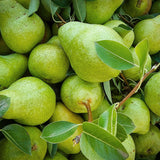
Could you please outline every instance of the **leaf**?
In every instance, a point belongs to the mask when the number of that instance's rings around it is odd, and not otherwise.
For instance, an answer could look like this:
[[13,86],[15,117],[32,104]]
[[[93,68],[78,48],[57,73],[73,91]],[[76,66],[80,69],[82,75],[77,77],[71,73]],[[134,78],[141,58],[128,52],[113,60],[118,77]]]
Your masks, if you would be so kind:
[[111,91],[110,85],[110,81],[105,81],[107,82],[103,82],[103,85],[105,93],[107,97],[111,104],[113,104],[112,100]]
[[85,20],[86,16],[86,4],[85,0],[73,0],[73,7],[76,14],[77,19],[82,22]]
[[134,62],[132,56],[132,54],[129,49],[125,46],[115,41],[109,40],[102,40],[104,41],[99,41],[95,42],[95,46],[96,48],[97,54],[102,61],[109,66],[115,69],[120,70],[124,70],[132,68],[134,66]]
[[144,74],[145,65],[147,60],[147,57],[149,50],[148,40],[146,39],[145,39],[141,41],[136,45],[135,50],[137,57],[138,55],[140,70],[140,77],[142,78]]
[[51,158],[55,158],[54,157],[57,151],[57,144],[53,144],[48,142],[47,144],[48,148],[48,151]]
[[157,115],[151,111],[150,112],[151,121],[152,125],[154,125],[160,122],[160,116]]
[[151,56],[154,61],[158,63],[160,63],[160,52],[157,53]]
[[29,8],[28,15],[29,16],[30,16],[37,11],[40,5],[40,0],[30,0]]
[[64,8],[69,6],[71,2],[71,0],[52,0],[54,3],[60,7]]
[[117,117],[117,121],[125,130],[127,134],[133,133],[132,132],[135,128],[135,126],[133,122],[129,117],[122,113],[118,112]]
[[125,130],[122,126],[122,124],[121,126],[118,122],[117,125],[117,132],[116,137],[122,142],[127,138],[127,134]]
[[[90,138],[92,143],[92,139],[97,142],[97,141],[101,144],[106,145],[112,148],[113,149],[117,150],[117,152],[126,158],[128,157],[128,154],[126,150],[119,140],[114,136],[112,134],[105,130],[101,127],[93,123],[87,122],[83,122],[83,126],[82,124],[83,130],[83,135],[85,135]],[[101,146],[95,146],[94,148],[96,151],[96,149],[100,150]],[[81,142],[81,140],[79,141]],[[83,144],[79,144],[81,145]]]
[[130,27],[130,26],[122,24],[121,24],[117,27],[120,27],[126,30],[130,30],[129,31],[133,29]]
[[6,112],[9,108],[10,106],[10,97],[4,96],[5,95],[0,95],[0,117],[2,117]]
[[59,143],[65,140],[71,136],[76,130],[79,125],[80,124],[75,124],[70,122],[64,121],[56,121],[58,122],[54,122],[49,124],[43,129],[41,137],[42,138],[48,142],[53,143]]
[[122,89],[121,85],[120,80],[117,84],[116,79],[117,78],[112,78],[113,83],[116,88],[118,89],[119,93],[121,93],[121,87]]
[[11,124],[9,125],[8,125],[2,128],[1,131],[8,140],[14,144],[23,152],[27,154],[31,155],[31,142],[30,137],[25,129],[25,128],[20,125],[16,124]]
[[116,108],[117,104],[114,104],[110,107],[104,112],[100,115],[99,120],[99,126],[100,126],[109,132],[113,135],[116,136],[117,126],[117,113]]

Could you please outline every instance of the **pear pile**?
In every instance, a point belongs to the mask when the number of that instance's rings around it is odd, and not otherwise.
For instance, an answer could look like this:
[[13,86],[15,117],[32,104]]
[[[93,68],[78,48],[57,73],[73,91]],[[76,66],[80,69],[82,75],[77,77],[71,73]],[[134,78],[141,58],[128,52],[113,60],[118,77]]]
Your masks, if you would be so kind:
[[[86,105],[91,107],[93,120],[95,120],[112,105],[106,95],[102,83],[113,79],[119,82],[121,73],[130,84],[129,88],[140,80],[140,75],[139,60],[134,48],[142,39],[147,39],[149,44],[149,51],[145,65],[145,73],[149,72],[156,61],[152,58],[160,52],[160,14],[160,0],[144,0],[140,2],[136,0],[86,0],[86,17],[84,22],[81,22],[76,18],[63,24],[56,21],[44,7],[42,0],[38,11],[30,16],[28,16],[28,9],[30,0],[0,0],[0,96],[6,96],[10,98],[10,107],[1,118],[7,123],[10,120],[25,127],[31,139],[32,148],[32,154],[29,155],[21,151],[7,139],[0,136],[0,160],[88,160],[81,152],[79,144],[74,144],[73,139],[82,133],[82,128],[80,125],[73,135],[66,140],[58,144],[58,150],[53,159],[50,157],[47,148],[47,142],[40,137],[42,127],[52,122],[61,121],[67,121],[78,124],[88,120],[88,113]],[[158,69],[144,82],[140,90],[126,101],[117,111],[126,115],[134,122],[135,126],[134,130],[123,143],[129,155],[128,160],[140,160],[145,159],[156,160],[160,151],[160,132],[158,123],[160,122],[160,72]],[[95,46],[95,42],[103,40],[111,40],[119,43],[130,49],[135,65],[133,68],[121,71],[113,68],[106,64],[98,57]],[[118,95],[117,89],[113,83],[110,84],[114,102],[120,101],[128,94],[124,90],[124,81],[121,89],[124,94],[123,97]],[[138,19],[134,24],[119,18],[115,18],[121,10],[133,19]],[[154,117],[157,120],[155,124],[151,124]],[[141,17],[152,14],[153,15],[145,18]]]

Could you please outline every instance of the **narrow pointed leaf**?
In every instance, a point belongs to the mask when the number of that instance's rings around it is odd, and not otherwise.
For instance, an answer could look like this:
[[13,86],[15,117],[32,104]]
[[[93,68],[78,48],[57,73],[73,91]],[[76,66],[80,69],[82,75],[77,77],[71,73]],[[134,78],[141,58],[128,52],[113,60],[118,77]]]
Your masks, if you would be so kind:
[[110,85],[110,81],[105,81],[107,82],[103,82],[104,90],[107,97],[111,104],[113,104],[112,99]]
[[10,98],[6,96],[2,95],[0,95],[0,117],[2,117],[9,108],[10,104]]
[[64,8],[69,6],[71,2],[71,0],[52,0],[54,3],[60,7]]
[[76,130],[79,125],[80,124],[75,124],[70,122],[64,121],[56,121],[58,122],[54,122],[49,124],[43,129],[41,137],[45,140],[51,143],[59,143],[65,140],[71,136]]
[[51,158],[55,158],[54,157],[57,151],[57,144],[53,144],[48,142],[47,145],[48,151]]
[[97,54],[102,61],[109,66],[115,69],[120,70],[124,70],[132,68],[134,66],[134,62],[132,56],[132,54],[128,48],[120,43],[116,42],[117,41],[108,40],[105,40],[101,41],[95,42],[95,46],[97,53]]
[[127,138],[127,134],[125,130],[122,126],[122,124],[121,126],[118,122],[117,125],[117,132],[116,137],[122,142]]
[[85,20],[86,16],[86,1],[84,0],[73,0],[73,7],[76,14],[77,19],[82,22]]
[[30,16],[38,10],[40,4],[40,0],[30,0],[29,8],[28,15],[29,16]]
[[31,142],[30,137],[25,129],[25,128],[20,125],[16,124],[11,124],[9,125],[8,125],[2,128],[1,131],[8,140],[14,144],[23,152],[27,154],[31,155]]

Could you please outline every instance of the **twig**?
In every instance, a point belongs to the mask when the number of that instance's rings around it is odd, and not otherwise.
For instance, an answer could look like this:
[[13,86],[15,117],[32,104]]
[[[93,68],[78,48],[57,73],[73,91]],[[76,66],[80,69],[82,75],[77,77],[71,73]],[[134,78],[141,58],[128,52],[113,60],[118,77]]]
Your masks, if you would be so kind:
[[126,78],[123,73],[120,73],[120,75],[126,84],[129,89],[129,84]]
[[56,12],[56,14],[61,21],[65,24],[66,24],[66,23],[62,17],[60,16],[58,12]]

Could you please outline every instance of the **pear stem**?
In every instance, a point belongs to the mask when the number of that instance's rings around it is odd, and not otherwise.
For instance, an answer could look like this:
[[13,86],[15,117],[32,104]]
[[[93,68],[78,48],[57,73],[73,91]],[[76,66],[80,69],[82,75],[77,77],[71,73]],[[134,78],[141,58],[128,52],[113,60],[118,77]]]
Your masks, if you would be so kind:
[[134,27],[134,25],[125,18],[124,19],[123,15],[119,14],[119,16],[123,21],[129,25],[129,26]]
[[125,98],[121,101],[116,109],[117,109],[123,104],[124,104],[125,101],[129,98],[136,92],[139,87],[140,89],[140,86],[145,79],[153,72],[160,66],[160,63],[159,63],[155,65],[154,65],[150,71],[148,72],[143,76],[142,80],[140,80],[137,84]]
[[61,21],[65,24],[66,24],[65,20],[60,16],[58,12],[56,12],[56,14]]
[[142,3],[142,0],[138,0],[136,6],[136,7],[140,8]]
[[31,150],[34,151],[38,149],[36,148],[38,148],[36,144],[33,145]]

